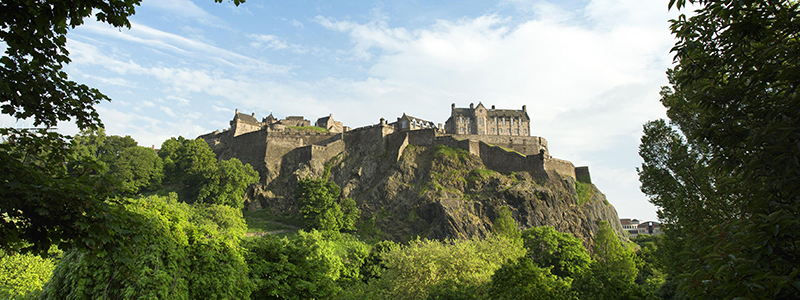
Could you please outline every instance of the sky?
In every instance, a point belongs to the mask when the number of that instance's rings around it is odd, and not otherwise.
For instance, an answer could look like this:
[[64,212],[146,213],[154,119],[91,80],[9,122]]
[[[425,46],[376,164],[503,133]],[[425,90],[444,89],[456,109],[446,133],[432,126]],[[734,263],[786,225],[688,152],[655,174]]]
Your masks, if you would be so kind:
[[[667,1],[615,0],[578,1],[476,0],[458,1],[351,1],[343,4],[330,1],[248,1],[236,7],[232,2],[215,3],[211,0],[144,0],[131,18],[132,28],[117,28],[90,20],[67,34],[71,63],[65,68],[71,79],[98,89],[113,100],[96,105],[108,135],[130,135],[142,145],[159,147],[164,140],[180,135],[189,138],[227,127],[235,112],[254,113],[259,120],[271,113],[278,118],[300,115],[311,121],[328,114],[352,128],[379,123],[380,117],[391,121],[405,114],[443,124],[449,116],[451,102],[460,108],[479,103],[501,109],[519,109],[526,104],[532,135],[547,139],[551,155],[590,168],[593,183],[603,192],[622,218],[657,220],[656,209],[641,192],[636,169],[642,163],[637,150],[644,122],[666,117],[658,91],[667,84],[665,71],[673,65],[670,49],[674,44],[668,22],[680,13],[667,10]],[[25,120],[14,120],[3,114],[3,126],[26,126]],[[68,135],[78,132],[74,124],[62,123],[58,129]]]

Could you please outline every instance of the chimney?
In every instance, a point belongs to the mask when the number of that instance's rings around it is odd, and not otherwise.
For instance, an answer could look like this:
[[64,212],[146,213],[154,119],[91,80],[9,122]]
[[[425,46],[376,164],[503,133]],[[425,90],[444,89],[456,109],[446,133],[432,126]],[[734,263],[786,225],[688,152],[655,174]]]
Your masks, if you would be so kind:
[[470,110],[473,110],[474,108],[474,107],[473,103],[470,103]]
[[380,124],[384,125],[386,124],[386,120],[382,117],[380,120]]
[[443,131],[442,127],[442,123],[438,123],[438,129],[439,131]]
[[236,114],[238,114],[238,107],[235,111]]
[[452,103],[451,106],[451,110],[454,110],[455,108],[455,103]]
[[523,105],[522,107],[522,111],[524,112],[528,112],[526,110],[526,105]]
[[493,110],[495,110],[495,105],[492,105],[491,108]]

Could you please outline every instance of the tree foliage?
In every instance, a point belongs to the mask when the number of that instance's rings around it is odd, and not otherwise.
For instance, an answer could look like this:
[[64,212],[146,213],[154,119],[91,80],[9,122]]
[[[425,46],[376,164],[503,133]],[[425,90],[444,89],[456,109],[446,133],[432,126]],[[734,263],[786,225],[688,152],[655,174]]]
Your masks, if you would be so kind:
[[638,272],[635,261],[635,256],[632,246],[624,244],[606,221],[600,221],[600,228],[594,239],[593,254],[593,260],[588,270],[576,276],[572,289],[574,294],[580,299],[641,299],[646,295],[642,287],[636,284],[635,280]]
[[[664,221],[666,234],[664,248],[672,253],[674,263],[670,270],[684,279],[679,289],[689,292],[690,296],[708,298],[785,298],[800,293],[798,282],[799,249],[800,185],[800,114],[797,109],[800,105],[800,4],[796,1],[750,1],[688,1],[701,7],[690,17],[683,15],[672,21],[671,30],[678,40],[673,50],[677,64],[668,74],[670,86],[663,89],[661,98],[671,122],[657,121],[646,124],[640,151],[644,163],[639,171],[643,190],[660,209],[659,216]],[[684,9],[687,0],[672,0],[669,6]]]
[[179,137],[170,139],[164,142],[157,155],[163,159],[165,182],[176,183],[182,187],[184,201],[192,203],[197,202],[201,203],[222,204],[237,208],[243,208],[243,199],[245,195],[247,186],[260,180],[258,173],[248,164],[242,164],[240,160],[233,158],[229,160],[217,161],[216,157],[206,142],[200,138],[192,140]]
[[273,236],[246,240],[245,247],[249,250],[246,256],[250,271],[250,277],[257,286],[251,297],[258,299],[328,299],[339,293],[343,287],[361,280],[360,270],[369,252],[367,245],[351,237],[345,237],[334,232],[311,231],[307,232],[301,230],[292,238],[280,238]]
[[506,261],[510,259],[515,260],[524,255],[524,250],[518,242],[502,237],[491,237],[481,240],[476,238],[471,240],[445,242],[426,240],[415,240],[397,250],[386,253],[383,258],[388,270],[384,271],[381,280],[385,282],[387,286],[385,291],[389,299],[418,299],[425,298],[429,290],[438,284],[443,283],[459,286],[474,286],[486,284],[490,281],[492,274]]
[[518,259],[509,261],[497,270],[492,277],[489,293],[490,299],[569,299],[569,291],[571,282],[571,278],[564,278],[550,274],[550,268],[543,268],[534,263],[529,257],[521,257]]
[[72,146],[75,150],[74,156],[75,160],[85,157],[96,159],[102,168],[101,173],[106,174],[119,182],[118,187],[124,191],[135,194],[141,191],[151,191],[160,188],[163,175],[163,168],[161,159],[153,149],[138,146],[136,141],[129,136],[122,137],[113,135],[107,136],[102,128],[95,131],[84,130],[72,140]]
[[30,254],[14,254],[12,255],[6,255],[0,258],[0,298],[12,300],[33,299],[41,293],[42,286],[48,281],[55,266],[55,261],[51,258],[42,258],[41,256]]
[[[21,0],[9,0],[0,2],[0,39],[5,46],[4,54],[0,59],[0,112],[18,119],[33,119],[33,125],[49,128],[56,127],[59,121],[73,120],[80,129],[95,129],[103,126],[93,105],[110,99],[98,90],[70,80],[62,68],[70,61],[66,47],[67,31],[84,23],[85,18],[94,15],[97,20],[115,27],[130,27],[129,20],[140,0],[39,1]],[[98,170],[97,165],[84,162],[79,171],[67,175],[61,168],[67,164],[70,153],[65,150],[69,137],[42,131],[35,133],[3,128],[0,134],[6,137],[15,136],[15,141],[0,146],[0,178],[2,203],[0,207],[0,249],[6,250],[23,248],[27,251],[45,252],[54,243],[64,243],[92,248],[108,244],[114,236],[114,230],[108,226],[105,201],[112,185],[88,174],[87,169]],[[232,0],[237,6],[245,0]]]
[[[313,179],[309,178],[300,180],[295,190],[295,197],[298,201],[299,209],[310,228],[335,231],[344,230],[351,230],[355,229],[355,223],[359,217],[359,212],[354,201],[348,198],[341,199],[341,189],[336,183],[323,179]],[[346,210],[344,212],[341,205],[344,205]]]
[[541,226],[527,229],[522,232],[522,238],[524,246],[527,250],[527,255],[536,266],[543,268],[552,268],[549,272],[560,277],[575,277],[587,270],[591,262],[591,258],[583,245],[581,240],[571,234],[558,232],[551,226]]
[[0,249],[7,252],[30,251],[44,254],[55,244],[65,247],[77,246],[95,248],[113,242],[114,230],[107,214],[110,203],[105,201],[113,196],[114,184],[105,176],[97,175],[101,167],[93,160],[70,161],[73,151],[62,135],[44,130],[34,131],[7,129],[1,129],[0,133],[9,137],[9,142],[0,143],[0,215]]
[[492,230],[494,234],[498,235],[503,236],[512,240],[519,240],[521,236],[521,233],[513,216],[510,210],[507,206],[503,206],[500,210],[497,216],[493,222]]
[[[51,281],[46,284],[42,295],[42,299],[78,299],[93,298],[126,299],[154,298],[167,299],[217,299],[224,298],[247,299],[253,287],[247,276],[247,266],[239,246],[239,237],[243,231],[230,228],[242,228],[244,222],[240,216],[238,224],[218,223],[213,220],[201,221],[209,207],[191,205],[177,202],[177,197],[173,194],[168,197],[153,196],[145,198],[135,199],[114,213],[120,220],[120,246],[112,251],[94,251],[75,249],[68,251],[55,269]],[[231,208],[216,207],[234,215],[237,211]]]

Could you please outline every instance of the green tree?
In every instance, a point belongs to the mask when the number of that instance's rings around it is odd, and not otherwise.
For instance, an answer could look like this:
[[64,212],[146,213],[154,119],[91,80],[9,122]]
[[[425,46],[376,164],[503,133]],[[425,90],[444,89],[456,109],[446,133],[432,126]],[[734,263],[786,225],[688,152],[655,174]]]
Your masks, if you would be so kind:
[[358,271],[367,254],[366,245],[359,242],[343,242],[340,237],[333,240],[329,237],[325,237],[322,232],[314,230],[307,232],[301,230],[295,237],[291,238],[270,236],[246,240],[244,246],[248,251],[246,255],[248,264],[250,268],[250,277],[257,287],[251,296],[256,299],[327,299],[340,292],[341,288],[337,282],[342,280],[349,281]]
[[581,240],[571,234],[558,232],[551,226],[541,226],[527,229],[522,232],[522,238],[524,246],[527,251],[527,256],[532,260],[534,264],[542,268],[553,268],[548,272],[560,277],[575,277],[588,269],[591,262],[591,258],[583,245]]
[[103,168],[101,172],[118,181],[121,189],[134,194],[143,191],[155,190],[160,188],[163,175],[162,161],[153,149],[138,146],[136,141],[129,136],[122,137],[118,136],[106,136],[103,128],[95,131],[84,130],[71,141],[74,149],[74,159],[81,157],[91,157],[96,159]]
[[555,275],[551,275],[550,268],[543,268],[538,266],[528,257],[522,257],[516,260],[510,260],[496,271],[492,277],[489,292],[490,299],[569,299],[569,291],[571,282],[571,278],[562,278]]
[[510,210],[507,206],[503,206],[500,210],[497,216],[493,222],[492,230],[494,234],[508,238],[512,240],[520,240],[521,234],[516,222],[513,218],[512,214]]
[[639,299],[645,297],[644,290],[635,283],[637,272],[634,253],[632,247],[623,243],[606,221],[600,221],[600,228],[595,236],[593,250],[593,260],[588,270],[576,277],[571,289],[579,299]]
[[113,243],[114,230],[107,213],[109,206],[115,203],[105,201],[115,195],[114,185],[107,177],[97,174],[102,168],[95,159],[69,160],[73,155],[72,149],[62,135],[44,130],[34,131],[7,129],[1,129],[0,133],[9,137],[9,141],[0,144],[0,216],[0,249],[7,252],[32,251],[43,255],[55,244],[65,247],[79,246],[86,247],[101,247],[106,244]]
[[200,138],[191,140],[180,137],[168,139],[164,142],[158,154],[163,161],[165,182],[173,184],[180,184],[183,200],[190,203],[197,202],[204,203],[223,204],[238,208],[243,208],[243,199],[247,188],[250,184],[258,182],[260,178],[257,172],[248,164],[242,164],[240,160],[235,158],[228,160],[217,161],[216,157],[206,142]]
[[[67,31],[84,23],[84,19],[93,15],[100,21],[115,27],[130,27],[129,20],[140,0],[43,1],[10,0],[2,2],[0,13],[0,38],[5,46],[4,53],[0,60],[0,112],[18,119],[33,118],[33,125],[49,128],[56,127],[59,121],[73,120],[80,129],[95,129],[103,126],[93,105],[110,99],[97,90],[70,80],[62,68],[70,61],[65,44]],[[103,220],[107,217],[106,200],[109,184],[86,176],[92,172],[74,173],[66,177],[60,168],[66,164],[71,154],[64,151],[70,137],[43,131],[36,133],[10,129],[0,129],[2,136],[17,136],[16,141],[0,146],[0,198],[0,215],[4,216],[0,221],[0,249],[20,248],[22,243],[31,243],[25,250],[45,253],[51,244],[61,242],[77,246],[96,247],[113,241],[114,230]],[[97,169],[97,164],[83,165],[82,170]],[[30,162],[35,155],[40,162],[48,163],[36,165]],[[233,0],[234,4],[239,5],[244,0]]]
[[205,220],[207,206],[195,206],[178,202],[175,193],[167,197],[154,196],[132,200],[123,207],[118,207],[114,214],[118,218],[120,246],[112,251],[95,251],[76,249],[68,251],[56,268],[50,281],[45,285],[42,295],[42,299],[82,299],[93,298],[126,299],[156,298],[163,299],[248,299],[253,286],[247,276],[247,266],[239,246],[239,239],[244,230],[230,230],[244,226],[241,218],[235,223],[217,223],[213,220]]
[[342,199],[342,204],[346,205],[344,213],[339,202],[341,195],[341,189],[333,182],[323,179],[313,179],[309,178],[300,180],[295,191],[295,198],[298,199],[298,205],[301,212],[309,227],[321,230],[326,230],[339,231],[340,229],[351,230],[355,229],[355,223],[359,217],[359,213],[354,201],[348,198]]
[[796,1],[673,1],[669,5],[682,10],[688,2],[700,6],[690,18],[684,15],[672,21],[671,30],[678,40],[673,50],[677,64],[668,74],[670,85],[662,90],[662,102],[666,108],[670,122],[659,121],[646,124],[640,150],[644,163],[639,171],[643,190],[659,208],[659,217],[665,222],[665,250],[672,252],[674,264],[669,271],[683,278],[679,290],[688,292],[691,297],[716,298],[787,298],[800,293],[800,287],[793,283],[798,281],[800,218],[800,167],[799,163],[800,115],[796,108],[800,106],[800,38],[800,4]]
[[198,193],[197,201],[203,203],[223,204],[239,209],[243,208],[244,204],[243,199],[248,186],[259,181],[259,174],[248,164],[243,165],[238,159],[233,158],[229,160],[219,161],[215,172],[203,186]]
[[421,299],[427,297],[429,290],[434,289],[438,286],[444,284],[459,288],[472,288],[488,284],[492,275],[507,259],[515,260],[523,256],[525,252],[520,243],[503,237],[496,236],[481,240],[477,238],[461,241],[451,241],[415,240],[395,251],[386,252],[383,256],[383,260],[388,269],[383,272],[381,280],[384,284],[387,298],[392,299]]
[[12,255],[6,255],[0,258],[0,298],[13,300],[22,299],[33,299],[38,296],[41,292],[42,287],[49,279],[55,266],[55,261],[51,258],[43,258],[39,256],[31,254],[14,254]]

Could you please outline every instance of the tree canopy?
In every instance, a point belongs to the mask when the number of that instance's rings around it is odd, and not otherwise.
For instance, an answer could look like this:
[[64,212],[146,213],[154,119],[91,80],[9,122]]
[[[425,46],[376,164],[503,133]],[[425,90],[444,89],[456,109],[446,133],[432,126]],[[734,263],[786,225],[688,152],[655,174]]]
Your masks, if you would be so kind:
[[681,283],[680,288],[694,297],[713,298],[783,298],[800,293],[798,269],[800,254],[800,189],[800,112],[800,25],[800,2],[751,0],[743,1],[699,1],[671,0],[670,6],[682,10],[690,3],[700,6],[691,17],[683,15],[672,21],[671,29],[678,41],[672,49],[677,65],[668,72],[670,86],[662,89],[662,102],[667,109],[668,122],[660,120],[646,124],[640,150],[644,163],[639,171],[642,189],[659,208],[659,216],[665,224],[664,248],[674,263],[669,268]]

